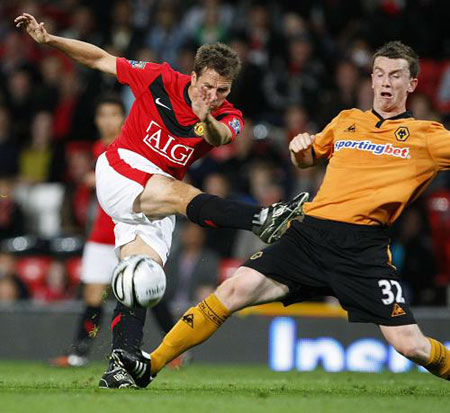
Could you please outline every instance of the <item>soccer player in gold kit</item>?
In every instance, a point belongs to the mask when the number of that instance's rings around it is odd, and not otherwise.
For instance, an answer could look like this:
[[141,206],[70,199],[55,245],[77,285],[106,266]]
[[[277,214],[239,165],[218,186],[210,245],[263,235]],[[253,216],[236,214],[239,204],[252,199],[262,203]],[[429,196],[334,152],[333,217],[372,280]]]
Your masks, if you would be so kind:
[[267,302],[280,301],[287,305],[319,295],[334,295],[347,311],[350,322],[376,323],[387,341],[400,353],[437,376],[446,379],[450,378],[450,353],[442,343],[423,335],[415,320],[403,291],[403,286],[391,261],[387,229],[398,217],[404,209],[422,193],[438,172],[450,168],[450,132],[437,122],[416,120],[406,108],[407,96],[416,89],[419,66],[417,54],[409,47],[398,41],[386,43],[373,56],[372,86],[374,94],[372,110],[364,111],[354,109],[341,111],[322,132],[315,135],[304,133],[297,135],[290,143],[291,161],[299,168],[311,167],[320,158],[329,159],[326,174],[316,198],[304,206],[305,217],[302,223],[295,221],[280,241],[255,254],[211,295],[195,307],[189,308],[149,358],[132,356],[125,352],[116,352],[112,357],[127,369],[139,387],[145,387],[167,363],[181,353],[209,338],[226,320],[231,314],[246,307]]

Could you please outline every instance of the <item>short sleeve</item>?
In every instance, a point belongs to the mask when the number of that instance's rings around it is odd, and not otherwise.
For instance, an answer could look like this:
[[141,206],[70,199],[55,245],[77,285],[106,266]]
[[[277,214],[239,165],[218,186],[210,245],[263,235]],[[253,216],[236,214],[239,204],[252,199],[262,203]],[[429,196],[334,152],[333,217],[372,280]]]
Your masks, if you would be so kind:
[[334,118],[320,133],[316,134],[316,138],[313,144],[314,153],[317,158],[330,158],[333,152],[334,145],[334,141],[336,126],[339,121],[340,114]]
[[120,83],[129,85],[134,95],[138,96],[155,78],[161,74],[162,69],[162,65],[154,63],[141,61],[130,60],[123,58],[117,58],[116,62],[117,74],[117,78]]
[[438,169],[450,169],[450,131],[446,130],[443,125],[437,122],[431,122],[429,129],[427,133],[427,140],[429,152],[433,160],[436,162]]
[[232,140],[234,141],[237,136],[241,133],[244,127],[244,122],[242,113],[240,110],[236,109],[231,105],[224,109],[223,113],[215,116],[218,121],[222,123],[228,127],[232,134]]

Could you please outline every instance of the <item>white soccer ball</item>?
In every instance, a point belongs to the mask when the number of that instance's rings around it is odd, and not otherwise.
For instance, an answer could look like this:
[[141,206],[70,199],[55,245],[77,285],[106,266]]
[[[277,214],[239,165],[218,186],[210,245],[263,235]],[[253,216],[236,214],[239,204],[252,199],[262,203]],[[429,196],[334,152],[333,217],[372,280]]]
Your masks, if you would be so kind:
[[147,256],[141,255],[134,255],[126,258],[118,264],[113,273],[112,280],[112,290],[117,300],[129,308],[140,307],[154,307],[162,298],[166,288],[166,276],[161,266],[153,260]]

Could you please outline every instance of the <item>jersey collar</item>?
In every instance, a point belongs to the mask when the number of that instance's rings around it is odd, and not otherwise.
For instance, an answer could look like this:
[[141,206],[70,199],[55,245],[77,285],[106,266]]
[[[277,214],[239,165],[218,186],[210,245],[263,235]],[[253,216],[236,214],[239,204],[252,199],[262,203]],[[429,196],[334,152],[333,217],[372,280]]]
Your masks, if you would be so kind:
[[184,99],[187,105],[191,107],[192,106],[192,102],[189,96],[188,89],[191,84],[190,80],[186,85],[183,93]]
[[379,120],[376,125],[377,128],[380,128],[384,121],[387,120],[394,120],[408,118],[412,118],[413,116],[413,112],[408,110],[395,116],[388,118],[384,118],[378,113],[373,109],[372,108],[372,112]]

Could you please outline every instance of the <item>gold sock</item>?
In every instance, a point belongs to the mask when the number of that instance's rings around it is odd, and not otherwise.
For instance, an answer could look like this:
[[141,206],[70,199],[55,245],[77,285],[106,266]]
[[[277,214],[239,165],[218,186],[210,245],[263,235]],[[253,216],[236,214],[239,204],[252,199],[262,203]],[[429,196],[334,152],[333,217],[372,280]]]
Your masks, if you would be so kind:
[[431,344],[431,354],[428,360],[424,365],[425,368],[433,374],[444,379],[450,379],[450,353],[444,345],[438,341],[432,338],[428,338]]
[[151,353],[151,366],[152,374],[156,374],[159,371],[168,363],[190,348],[204,341],[208,338],[223,324],[230,314],[229,310],[225,307],[215,295],[213,293],[195,307],[188,309],[181,318],[167,334],[160,345],[155,351]]

